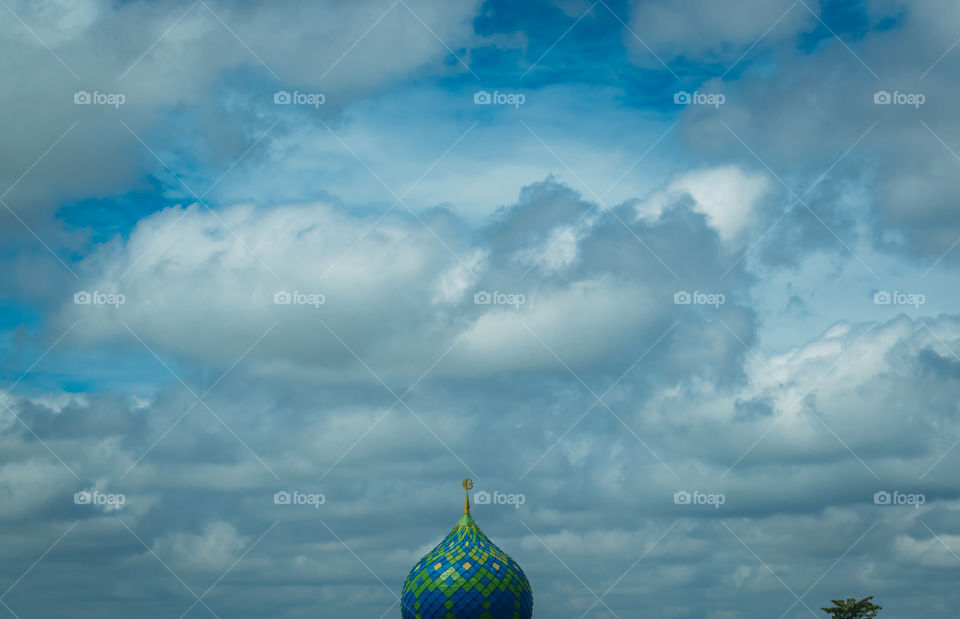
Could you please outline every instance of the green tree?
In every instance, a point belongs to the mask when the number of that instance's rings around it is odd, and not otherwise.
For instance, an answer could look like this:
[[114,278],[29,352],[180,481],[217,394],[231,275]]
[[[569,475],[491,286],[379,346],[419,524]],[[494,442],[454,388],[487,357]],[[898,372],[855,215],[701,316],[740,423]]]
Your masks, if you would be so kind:
[[861,600],[854,598],[849,598],[845,600],[830,600],[835,606],[821,609],[831,616],[835,619],[871,619],[875,618],[882,607],[871,602],[874,596],[870,596]]

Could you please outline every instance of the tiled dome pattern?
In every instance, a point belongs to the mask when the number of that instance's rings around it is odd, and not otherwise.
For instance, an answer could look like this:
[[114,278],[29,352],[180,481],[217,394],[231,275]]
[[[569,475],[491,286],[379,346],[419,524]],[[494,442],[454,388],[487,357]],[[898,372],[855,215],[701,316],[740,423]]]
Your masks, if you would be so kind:
[[520,566],[488,539],[467,512],[443,541],[415,565],[407,578],[401,597],[403,619],[531,619],[533,603],[531,588]]

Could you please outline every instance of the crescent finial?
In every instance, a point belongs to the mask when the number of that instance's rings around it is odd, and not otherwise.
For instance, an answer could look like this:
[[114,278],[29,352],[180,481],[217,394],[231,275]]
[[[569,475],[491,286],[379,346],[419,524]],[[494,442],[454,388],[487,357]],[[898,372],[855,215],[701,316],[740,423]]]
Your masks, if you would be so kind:
[[465,491],[464,514],[470,515],[469,491],[474,487],[473,480],[467,478],[463,480],[462,485]]

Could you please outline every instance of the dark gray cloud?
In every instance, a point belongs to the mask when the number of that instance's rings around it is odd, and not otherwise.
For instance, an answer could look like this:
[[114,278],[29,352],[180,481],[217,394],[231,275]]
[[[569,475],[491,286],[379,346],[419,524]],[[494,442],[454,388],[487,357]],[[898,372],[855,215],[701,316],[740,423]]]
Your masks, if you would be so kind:
[[[444,487],[465,470],[457,458],[476,468],[479,488],[526,495],[521,508],[485,504],[474,509],[486,529],[522,563],[537,586],[539,612],[562,614],[568,602],[583,612],[595,599],[542,545],[547,543],[595,592],[607,589],[667,530],[667,535],[604,599],[617,614],[672,605],[682,617],[700,607],[678,595],[689,586],[702,587],[717,612],[742,613],[743,598],[766,613],[783,612],[794,599],[753,555],[753,551],[785,581],[805,590],[866,531],[867,535],[811,594],[810,604],[842,591],[880,591],[901,603],[911,599],[902,579],[924,575],[924,589],[942,596],[952,566],[949,553],[933,541],[926,524],[950,545],[957,534],[948,516],[958,496],[950,478],[957,454],[939,459],[957,437],[940,429],[956,417],[953,376],[922,376],[938,337],[954,347],[960,337],[956,320],[914,321],[901,318],[882,325],[837,329],[814,342],[752,368],[750,381],[715,392],[693,376],[684,395],[662,384],[656,396],[640,400],[609,397],[610,406],[662,459],[662,465],[603,408],[593,411],[521,480],[518,475],[590,404],[574,378],[555,370],[552,391],[519,375],[502,382],[506,395],[484,394],[455,380],[427,379],[408,402],[424,425],[403,407],[388,414],[326,478],[320,475],[387,406],[360,409],[357,394],[318,385],[293,399],[241,368],[236,379],[225,380],[208,403],[252,450],[252,454],[203,407],[188,414],[126,478],[122,471],[193,402],[173,381],[143,407],[100,395],[59,408],[18,400],[14,409],[83,479],[75,481],[27,431],[10,426],[5,433],[5,522],[51,542],[74,521],[79,521],[48,561],[9,601],[39,614],[55,614],[72,603],[93,617],[99,597],[111,597],[114,611],[127,606],[160,615],[177,601],[185,608],[194,600],[117,519],[122,519],[190,586],[202,591],[275,522],[280,522],[209,598],[217,614],[247,613],[295,617],[319,605],[378,616],[392,601],[388,593],[324,526],[328,526],[387,583],[395,583],[457,515],[456,492]],[[125,493],[126,503],[117,511],[71,503],[76,488]],[[326,494],[321,507],[273,505],[277,488]],[[923,507],[873,504],[877,490],[925,494]],[[721,507],[674,504],[673,492],[724,493]],[[790,399],[832,365],[834,372],[811,388],[809,413],[789,411]],[[62,578],[78,589],[29,603],[46,583]],[[37,547],[9,539],[10,566],[27,561]],[[723,475],[745,449],[783,414],[784,418],[728,475]],[[622,380],[623,390],[637,390],[646,381],[641,371]],[[744,416],[742,403],[749,398],[768,412]],[[257,455],[281,477],[279,481],[255,460]],[[786,391],[767,375],[771,369],[779,374]],[[468,421],[478,407],[483,421]],[[863,462],[850,458],[844,442]]]

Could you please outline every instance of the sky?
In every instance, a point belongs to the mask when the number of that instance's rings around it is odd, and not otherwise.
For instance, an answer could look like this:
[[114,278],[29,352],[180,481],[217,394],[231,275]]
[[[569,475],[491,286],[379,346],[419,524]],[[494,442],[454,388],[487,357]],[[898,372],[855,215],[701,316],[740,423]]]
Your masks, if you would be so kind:
[[376,0],[304,2],[0,0],[0,617],[234,617],[239,618],[400,617],[399,595],[408,572],[459,520],[465,478],[474,479],[473,515],[488,536],[525,568],[540,618],[793,619],[820,615],[831,599],[874,595],[885,619],[955,618],[960,572],[960,125],[960,10],[949,0],[622,0]]

